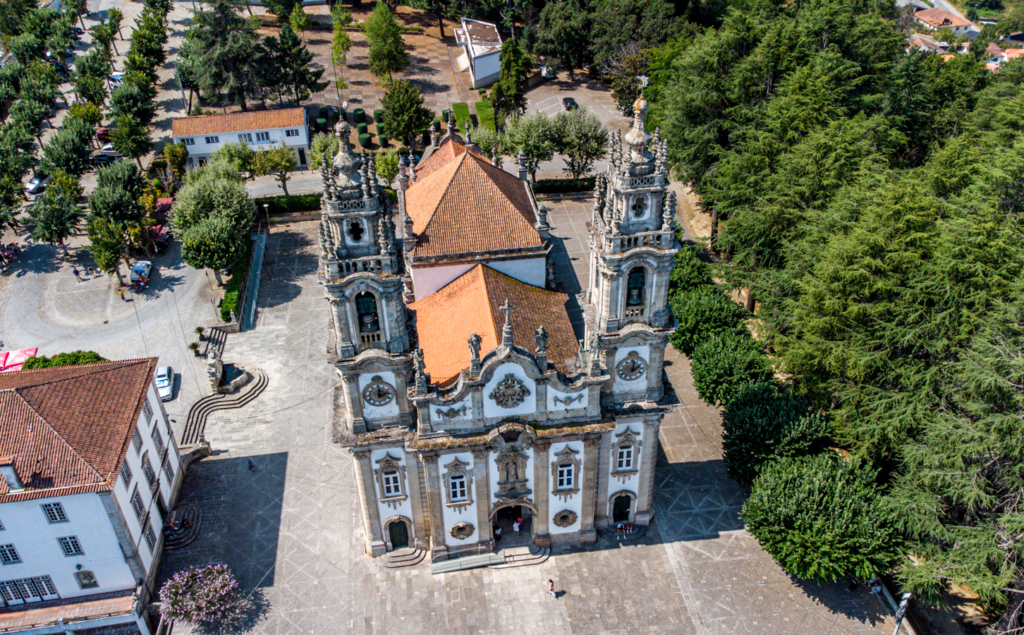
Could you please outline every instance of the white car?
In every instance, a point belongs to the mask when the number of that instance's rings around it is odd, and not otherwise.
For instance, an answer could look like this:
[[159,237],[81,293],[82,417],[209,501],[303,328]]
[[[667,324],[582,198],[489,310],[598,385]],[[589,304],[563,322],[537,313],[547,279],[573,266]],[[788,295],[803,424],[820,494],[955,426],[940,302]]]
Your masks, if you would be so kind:
[[119,86],[123,83],[125,74],[122,72],[115,72],[110,75],[108,80],[109,84],[113,87]]
[[150,277],[152,268],[152,262],[140,260],[135,262],[130,272],[130,281],[134,283],[140,282],[147,283]]
[[120,157],[122,156],[114,147],[113,143],[106,143],[97,153],[116,157]]
[[168,401],[173,398],[174,386],[174,375],[170,366],[162,366],[157,368],[155,376],[155,381],[158,393],[162,401]]
[[33,195],[38,194],[45,190],[50,180],[50,176],[43,173],[36,173],[28,183],[25,188],[26,193]]

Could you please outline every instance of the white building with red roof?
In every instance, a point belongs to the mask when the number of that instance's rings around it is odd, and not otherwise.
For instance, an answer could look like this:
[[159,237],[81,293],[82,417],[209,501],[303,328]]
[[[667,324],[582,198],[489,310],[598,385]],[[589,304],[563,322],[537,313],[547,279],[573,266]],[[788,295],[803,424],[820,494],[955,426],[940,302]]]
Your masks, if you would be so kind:
[[189,154],[187,166],[191,168],[203,165],[217,150],[231,143],[247,145],[258,151],[282,145],[293,149],[299,166],[306,166],[310,140],[306,108],[296,107],[209,115],[205,115],[175,118],[172,122],[172,143],[184,143]]
[[140,608],[148,601],[163,545],[163,526],[177,497],[182,478],[178,450],[152,378],[158,361],[154,358],[22,371],[0,375],[0,567],[0,628],[3,632],[50,633],[58,618],[64,621],[63,633],[101,627],[123,627],[120,633],[150,633]]

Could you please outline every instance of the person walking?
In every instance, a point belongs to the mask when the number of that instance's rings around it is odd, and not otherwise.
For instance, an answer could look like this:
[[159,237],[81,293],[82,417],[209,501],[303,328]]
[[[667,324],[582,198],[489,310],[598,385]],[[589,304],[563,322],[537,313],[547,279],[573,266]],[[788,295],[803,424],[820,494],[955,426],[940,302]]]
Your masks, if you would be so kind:
[[75,277],[77,282],[81,282],[80,275],[80,271],[75,266],[72,271],[72,272]]
[[514,522],[512,526],[515,533],[517,537],[520,536],[520,523],[518,520]]
[[548,588],[547,592],[553,599],[557,599],[557,596],[553,580],[549,579],[548,582]]
[[499,543],[501,538],[501,535],[502,531],[500,526],[496,526],[494,529],[495,541],[495,543]]
[[124,303],[125,299],[123,287],[118,287],[118,291],[120,298]]
[[93,275],[93,268],[92,266],[88,266],[87,269],[89,276],[92,277]]

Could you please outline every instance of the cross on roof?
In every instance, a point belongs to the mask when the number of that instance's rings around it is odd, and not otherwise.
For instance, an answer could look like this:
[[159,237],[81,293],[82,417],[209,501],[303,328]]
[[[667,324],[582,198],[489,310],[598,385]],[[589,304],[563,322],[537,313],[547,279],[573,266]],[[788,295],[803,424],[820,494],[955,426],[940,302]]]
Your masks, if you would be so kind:
[[510,322],[510,314],[511,310],[515,309],[516,307],[510,304],[509,300],[506,298],[505,302],[503,306],[498,308],[505,313],[505,323],[507,326]]

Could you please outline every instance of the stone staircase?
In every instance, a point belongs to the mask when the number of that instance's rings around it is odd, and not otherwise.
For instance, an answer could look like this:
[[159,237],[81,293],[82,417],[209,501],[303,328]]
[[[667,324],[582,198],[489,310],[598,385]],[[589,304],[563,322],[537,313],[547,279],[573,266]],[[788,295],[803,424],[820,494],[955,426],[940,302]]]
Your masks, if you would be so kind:
[[415,566],[423,561],[426,557],[426,552],[413,547],[392,551],[381,557],[381,562],[385,568],[399,568]]
[[501,552],[505,559],[504,564],[493,565],[498,569],[538,565],[544,562],[549,558],[551,551],[549,547],[539,547],[534,545],[530,545],[525,547],[518,547],[503,549]]
[[233,394],[215,394],[204,397],[195,403],[189,411],[184,431],[181,440],[181,445],[189,445],[198,443],[202,440],[207,418],[213,411],[242,408],[260,395],[269,383],[269,378],[261,368],[251,367],[245,370],[253,374],[254,379]]
[[602,542],[615,543],[623,543],[637,541],[645,535],[648,527],[645,525],[638,525],[634,524],[632,533],[628,533],[621,539],[617,538],[617,531],[616,529],[617,523],[613,523],[607,527],[597,529],[598,535]]
[[166,550],[180,549],[189,545],[198,537],[202,520],[202,511],[197,507],[189,505],[181,508],[179,510],[182,521],[188,520],[189,526],[177,532],[173,537],[169,536],[165,536],[163,547]]

